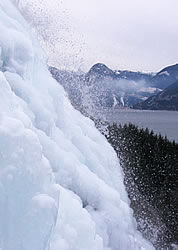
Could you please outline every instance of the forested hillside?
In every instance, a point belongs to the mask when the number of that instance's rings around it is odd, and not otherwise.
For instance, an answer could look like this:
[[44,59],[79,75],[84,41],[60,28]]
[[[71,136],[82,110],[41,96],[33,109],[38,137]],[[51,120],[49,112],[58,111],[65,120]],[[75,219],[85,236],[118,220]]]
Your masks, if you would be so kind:
[[105,135],[109,142],[114,148],[120,160],[125,176],[125,183],[131,202],[131,206],[134,210],[134,214],[137,220],[139,229],[144,235],[148,239],[159,249],[171,249],[171,243],[178,243],[178,238],[176,234],[176,231],[178,227],[178,218],[176,204],[178,204],[176,182],[178,174],[178,145],[174,142],[170,142],[167,138],[160,135],[156,135],[147,129],[140,129],[132,124],[125,125],[123,126],[115,124],[110,125],[105,123],[103,128],[103,124],[100,122],[96,122],[97,126]]

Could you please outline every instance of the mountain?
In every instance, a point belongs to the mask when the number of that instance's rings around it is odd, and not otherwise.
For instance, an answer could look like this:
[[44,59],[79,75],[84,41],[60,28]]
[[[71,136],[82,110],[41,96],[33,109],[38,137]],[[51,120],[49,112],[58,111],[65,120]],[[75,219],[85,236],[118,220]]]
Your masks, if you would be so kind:
[[154,249],[152,245],[137,231],[137,227],[123,182],[123,174],[116,153],[106,140],[95,127],[93,122],[74,109],[69,101],[63,88],[51,75],[46,64],[46,56],[40,47],[34,32],[27,23],[16,7],[8,0],[0,0],[0,7],[1,32],[0,41],[0,91],[1,95],[0,102],[0,249],[5,250],[74,250],[104,250],[109,249],[113,250],[122,249],[127,250]]
[[145,81],[146,85],[146,86],[158,88],[163,89],[174,83],[178,78],[178,64],[172,65],[164,68],[160,71],[157,73],[149,73],[137,72],[125,70],[116,70],[114,71],[110,69],[105,65],[100,63],[98,63],[92,66],[92,67],[87,74],[86,73],[87,78],[92,79],[93,77],[97,79],[104,78],[109,76],[110,77],[114,79],[123,79],[131,81],[137,81],[135,82],[141,81]]
[[110,69],[105,65],[100,63],[96,63],[98,64],[93,65],[90,70],[86,73],[79,74],[74,72],[65,72],[53,67],[49,67],[50,72],[55,79],[61,83],[67,92],[71,101],[73,105],[79,109],[85,109],[89,113],[94,112],[96,109],[124,107],[129,107],[146,99],[150,96],[159,93],[161,89],[150,87],[147,83],[153,76],[152,74],[148,74],[140,72],[124,71],[114,71]]
[[[178,64],[166,67],[157,73],[156,74],[150,73],[135,72],[126,70],[112,70],[104,64],[98,63],[93,65],[90,70],[86,73],[81,73],[62,71],[58,69],[53,67],[49,67],[49,69],[55,79],[61,83],[67,92],[72,103],[75,107],[81,110],[87,110],[88,113],[93,113],[96,109],[115,108],[120,108],[141,107],[139,103],[146,103],[150,101],[153,97],[158,95],[166,88],[170,85],[174,83],[178,77]],[[159,109],[175,109],[174,105],[170,104],[170,108],[165,102],[165,107],[163,102]],[[157,105],[157,110],[159,107]]]
[[90,80],[94,78],[95,79],[99,79],[103,78],[102,79],[106,77],[110,77],[115,78],[113,77],[117,76],[114,71],[108,68],[105,64],[98,63],[94,65],[93,65],[86,75],[86,80],[90,81]]
[[177,81],[178,79],[178,64],[174,64],[176,65],[173,65],[166,67],[159,72],[152,78],[150,82],[150,86],[155,87],[162,89],[166,88],[170,85]]
[[148,73],[136,72],[126,70],[120,71],[122,70],[112,70],[105,65],[101,63],[96,63],[98,64],[93,65],[86,75],[86,78],[89,80],[94,79],[92,78],[98,79],[102,78],[102,79],[106,77],[110,77],[114,79],[124,79],[128,80],[137,81],[145,80],[147,81],[151,79],[152,78],[152,74]]
[[155,96],[153,96],[149,97],[146,101],[139,103],[133,106],[136,109],[140,109],[163,110],[178,110],[178,81],[175,82],[161,92]]
[[[86,75],[85,79],[91,87],[89,88],[93,90],[93,95],[96,95],[97,103],[102,100],[102,107],[129,107],[141,101],[146,99],[150,96],[156,94],[162,90],[155,87],[151,87],[148,83],[150,82],[153,77],[154,76],[150,73],[135,72],[126,70],[123,71],[119,70],[114,71],[110,69],[105,65],[100,63],[96,63],[98,64],[93,65]],[[102,95],[99,94],[102,92]]]

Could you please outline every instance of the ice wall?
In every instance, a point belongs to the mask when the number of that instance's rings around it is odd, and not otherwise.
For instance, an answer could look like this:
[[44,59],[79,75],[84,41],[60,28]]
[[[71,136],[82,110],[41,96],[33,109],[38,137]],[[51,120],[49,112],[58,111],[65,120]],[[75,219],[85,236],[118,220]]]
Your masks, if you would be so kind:
[[123,183],[123,175],[116,155],[105,139],[95,128],[93,123],[88,119],[84,117],[71,106],[63,89],[51,76],[47,69],[45,55],[39,46],[34,34],[18,11],[9,0],[0,0],[0,121],[0,250],[98,250],[107,249],[120,250],[153,249],[151,245],[143,239],[137,231]]

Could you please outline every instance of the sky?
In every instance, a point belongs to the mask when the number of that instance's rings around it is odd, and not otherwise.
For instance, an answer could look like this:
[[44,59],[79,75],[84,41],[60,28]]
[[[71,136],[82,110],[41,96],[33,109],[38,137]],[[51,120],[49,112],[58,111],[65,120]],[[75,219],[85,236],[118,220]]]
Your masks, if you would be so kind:
[[160,70],[164,67],[178,62],[178,0],[96,0],[19,0],[19,4],[20,8],[30,22],[36,27],[43,47],[49,57],[49,63],[59,68],[77,70],[88,71],[92,65],[99,62],[105,64],[113,69],[124,69],[140,71],[147,71],[156,72]]

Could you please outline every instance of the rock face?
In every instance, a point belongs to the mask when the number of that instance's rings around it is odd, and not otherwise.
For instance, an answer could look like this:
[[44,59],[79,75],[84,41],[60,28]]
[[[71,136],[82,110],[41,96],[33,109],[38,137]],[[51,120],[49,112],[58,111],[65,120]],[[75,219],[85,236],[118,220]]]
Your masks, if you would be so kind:
[[152,96],[145,101],[141,103],[139,103],[135,105],[134,106],[135,109],[141,109],[160,110],[178,110],[178,81],[177,81],[173,84],[172,84],[157,95],[156,96]]

